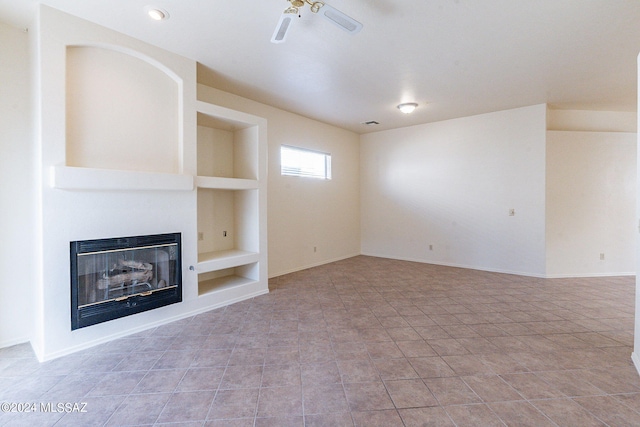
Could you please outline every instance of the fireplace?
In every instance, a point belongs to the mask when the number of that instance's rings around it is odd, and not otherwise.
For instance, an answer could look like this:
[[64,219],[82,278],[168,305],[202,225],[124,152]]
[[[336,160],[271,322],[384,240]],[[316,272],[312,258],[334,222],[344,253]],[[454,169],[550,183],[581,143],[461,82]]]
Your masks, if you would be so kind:
[[182,301],[181,238],[180,233],[88,240],[71,242],[71,329],[74,330],[99,323],[157,308]]

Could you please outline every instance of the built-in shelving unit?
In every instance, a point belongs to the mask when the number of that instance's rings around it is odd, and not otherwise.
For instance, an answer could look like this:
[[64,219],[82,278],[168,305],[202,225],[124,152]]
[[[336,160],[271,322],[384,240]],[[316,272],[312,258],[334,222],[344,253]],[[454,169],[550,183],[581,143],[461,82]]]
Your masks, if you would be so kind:
[[198,295],[203,296],[233,290],[233,298],[241,298],[243,288],[250,294],[267,290],[266,261],[266,121],[261,118],[199,101],[197,105],[198,134],[197,139],[197,175],[196,179],[198,212]]

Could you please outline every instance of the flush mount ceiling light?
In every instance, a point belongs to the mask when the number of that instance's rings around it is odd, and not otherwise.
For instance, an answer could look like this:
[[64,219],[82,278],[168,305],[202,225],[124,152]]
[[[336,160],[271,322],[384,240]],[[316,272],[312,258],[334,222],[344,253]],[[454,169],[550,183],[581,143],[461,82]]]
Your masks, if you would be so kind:
[[402,103],[397,106],[398,109],[402,112],[406,114],[410,114],[411,113],[417,108],[418,104],[416,103]]
[[169,18],[169,14],[166,10],[159,8],[151,6],[147,6],[146,11],[149,17],[154,20],[159,21],[165,20]]
[[281,15],[279,21],[271,39],[271,43],[283,43],[293,22],[295,17],[300,15],[300,8],[303,8],[305,4],[309,5],[311,12],[318,14],[328,21],[345,31],[349,33],[354,34],[358,32],[362,29],[363,25],[359,22],[340,11],[321,1],[305,0],[288,0],[291,4]]

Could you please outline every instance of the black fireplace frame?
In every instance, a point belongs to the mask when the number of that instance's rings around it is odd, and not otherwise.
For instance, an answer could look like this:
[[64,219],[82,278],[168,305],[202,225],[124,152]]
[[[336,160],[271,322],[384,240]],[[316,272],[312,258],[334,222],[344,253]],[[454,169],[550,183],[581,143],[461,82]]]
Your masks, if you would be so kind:
[[[154,235],[123,237],[70,242],[71,296],[71,329],[74,330],[165,306],[176,303],[182,302],[182,262],[181,233],[167,233]],[[88,306],[79,307],[78,255],[102,251],[137,249],[151,246],[177,244],[174,277],[175,283],[167,288],[111,300]]]

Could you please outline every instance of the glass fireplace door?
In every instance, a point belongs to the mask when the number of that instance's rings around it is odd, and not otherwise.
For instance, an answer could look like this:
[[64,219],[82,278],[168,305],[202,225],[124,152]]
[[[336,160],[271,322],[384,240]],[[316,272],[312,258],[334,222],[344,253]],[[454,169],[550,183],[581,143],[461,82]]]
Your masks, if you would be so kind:
[[72,301],[72,330],[82,327],[146,310],[181,300],[180,234],[176,233],[168,235],[144,236],[71,242]]

